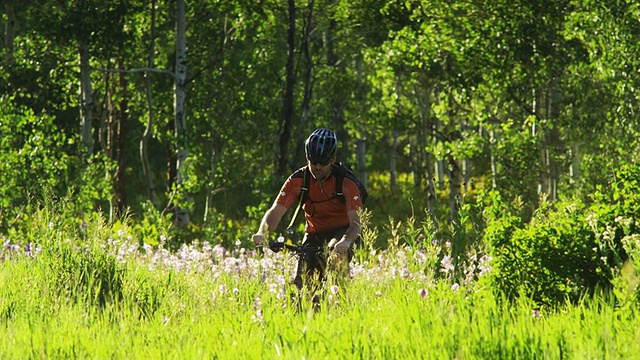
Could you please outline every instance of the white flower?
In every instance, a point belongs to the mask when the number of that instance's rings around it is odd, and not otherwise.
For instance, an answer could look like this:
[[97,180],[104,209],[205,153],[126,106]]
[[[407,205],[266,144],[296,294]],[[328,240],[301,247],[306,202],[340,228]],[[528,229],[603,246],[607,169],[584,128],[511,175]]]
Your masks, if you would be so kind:
[[332,285],[330,288],[331,293],[335,295],[338,294],[339,290],[339,287],[336,285]]
[[441,262],[441,267],[442,267],[441,271],[447,273],[452,272],[454,269],[455,268],[452,262],[451,256],[449,255],[445,255],[447,256],[444,256]]

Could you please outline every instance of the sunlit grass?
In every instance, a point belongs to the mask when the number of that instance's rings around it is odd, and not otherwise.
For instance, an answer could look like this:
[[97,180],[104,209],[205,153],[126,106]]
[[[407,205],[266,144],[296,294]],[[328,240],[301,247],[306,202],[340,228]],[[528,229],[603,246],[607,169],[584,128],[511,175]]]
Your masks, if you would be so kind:
[[289,281],[294,269],[293,259],[287,255],[236,248],[230,251],[206,244],[185,246],[172,253],[161,248],[142,247],[122,229],[115,231],[98,220],[76,234],[72,225],[60,226],[48,222],[34,227],[28,242],[22,241],[17,232],[3,237],[0,267],[0,357],[4,359],[46,358],[148,359],[230,358],[348,359],[352,358],[407,359],[511,359],[515,358],[580,359],[630,359],[640,353],[640,326],[635,305],[621,308],[603,300],[586,300],[578,306],[569,304],[554,311],[539,311],[531,301],[523,298],[514,303],[496,297],[481,277],[455,284],[447,274],[447,264],[431,259],[435,252],[419,247],[395,247],[385,252],[368,250],[360,253],[352,267],[352,278],[345,281],[329,281],[319,311],[314,311],[306,300],[299,306],[291,302]]

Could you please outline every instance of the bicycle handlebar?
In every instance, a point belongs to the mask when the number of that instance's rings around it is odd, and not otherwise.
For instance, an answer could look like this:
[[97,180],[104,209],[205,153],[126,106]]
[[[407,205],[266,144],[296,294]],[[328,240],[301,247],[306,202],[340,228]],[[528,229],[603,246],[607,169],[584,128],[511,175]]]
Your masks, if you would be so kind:
[[320,252],[324,250],[323,246],[298,245],[289,244],[282,242],[274,241],[270,241],[268,245],[258,245],[258,247],[268,247],[272,251],[277,253],[285,249],[292,251],[298,254],[302,254],[315,253]]

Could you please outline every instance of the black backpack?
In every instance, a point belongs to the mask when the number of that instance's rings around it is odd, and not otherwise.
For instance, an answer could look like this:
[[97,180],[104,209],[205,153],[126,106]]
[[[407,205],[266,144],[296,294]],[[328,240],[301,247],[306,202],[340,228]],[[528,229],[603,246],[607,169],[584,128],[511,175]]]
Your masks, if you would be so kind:
[[[358,187],[360,193],[361,201],[364,205],[368,196],[368,192],[362,183],[348,166],[341,162],[333,165],[331,170],[334,176],[336,176],[336,197],[344,203],[346,202],[342,189],[343,182],[345,177],[355,182]],[[302,208],[303,203],[307,200],[311,174],[307,166],[299,169],[297,172],[302,172],[303,183],[297,206],[288,228],[291,228],[297,216],[298,211]]]

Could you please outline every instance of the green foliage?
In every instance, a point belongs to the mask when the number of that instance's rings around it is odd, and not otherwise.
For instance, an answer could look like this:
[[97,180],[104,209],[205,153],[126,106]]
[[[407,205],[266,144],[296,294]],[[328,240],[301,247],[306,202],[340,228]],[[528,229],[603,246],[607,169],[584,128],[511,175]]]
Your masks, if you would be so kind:
[[542,199],[541,206],[537,209],[529,223],[521,225],[520,217],[514,215],[496,194],[492,194],[486,199],[487,226],[484,238],[494,259],[492,281],[498,291],[510,297],[525,295],[542,304],[554,306],[568,299],[575,302],[585,296],[610,291],[614,285],[621,283],[618,277],[624,275],[621,271],[630,253],[637,254],[635,240],[638,234],[637,215],[640,208],[640,199],[637,194],[637,180],[640,170],[637,166],[623,167],[618,173],[618,179],[612,188],[613,192],[593,194],[597,202],[588,207],[576,200],[552,204]]
[[519,125],[512,120],[502,126],[499,137],[493,140],[492,154],[497,165],[495,176],[496,189],[504,196],[507,203],[517,199],[524,205],[521,210],[526,222],[538,205],[538,197],[536,188],[531,185],[538,183],[542,176],[543,170],[538,161],[542,150],[540,135],[533,135],[531,129],[535,122],[536,118],[529,118],[525,124]]
[[[17,25],[0,63],[0,229],[37,243],[45,231],[30,229],[41,205],[67,197],[64,228],[68,238],[89,236],[80,230],[96,212],[110,211],[117,191],[125,189],[132,222],[123,226],[138,246],[178,248],[184,243],[215,243],[230,248],[246,244],[284,179],[274,177],[275,161],[286,144],[290,168],[301,160],[303,139],[314,126],[329,126],[341,131],[341,157],[354,163],[354,143],[364,146],[369,186],[369,250],[393,247],[419,249],[424,239],[436,239],[438,262],[450,256],[456,270],[451,280],[462,280],[480,260],[468,260],[470,252],[482,256],[488,244],[497,266],[494,283],[513,296],[522,292],[548,303],[613,286],[617,290],[620,275],[635,273],[634,246],[637,229],[637,172],[630,167],[616,174],[622,164],[638,162],[640,151],[637,114],[639,41],[638,6],[629,2],[503,1],[432,1],[390,2],[381,0],[296,2],[294,49],[287,49],[288,10],[281,2],[193,1],[187,5],[189,54],[187,110],[190,156],[186,188],[192,224],[177,230],[169,213],[174,180],[173,77],[165,73],[174,69],[174,11],[168,2],[156,2],[154,30],[149,3],[140,0],[83,2],[40,0],[14,4]],[[94,157],[84,159],[79,142],[78,40],[88,41],[92,71]],[[155,119],[149,152],[158,205],[149,207],[145,177],[136,150],[149,114]],[[283,72],[289,50],[296,56],[293,115],[297,119],[289,130],[282,127]],[[91,269],[111,260],[68,252],[64,254],[90,275],[75,275],[85,289],[93,289],[89,279],[115,277]],[[460,200],[449,201],[448,176],[463,168],[468,187]],[[477,188],[496,189],[476,205]],[[137,69],[154,65],[161,73],[111,71]],[[425,190],[426,180],[442,183],[434,195]],[[141,285],[131,285],[151,298],[163,298]],[[397,188],[391,188],[390,164],[398,174]],[[540,202],[540,191],[554,196],[551,203]],[[123,182],[114,188],[116,163]],[[280,134],[291,133],[288,144],[278,143]],[[108,298],[99,288],[90,296]],[[157,301],[149,299],[149,309],[156,309]],[[456,205],[460,219],[451,220]],[[434,173],[436,161],[444,177]],[[154,64],[148,57],[153,44]]]
[[537,210],[531,222],[523,228],[515,230],[507,243],[498,248],[496,239],[488,238],[489,243],[498,250],[493,256],[496,260],[494,276],[498,277],[504,274],[511,274],[510,280],[501,280],[503,287],[499,289],[512,297],[522,291],[539,303],[553,306],[562,302],[566,299],[577,301],[584,295],[610,288],[611,271],[601,259],[607,249],[599,249],[595,237],[586,224],[584,214],[584,206],[577,204],[557,204],[557,211],[544,202],[542,207]]
[[640,300],[640,234],[628,235],[622,238],[622,245],[626,253],[629,257],[628,261],[625,261],[616,273],[613,283],[614,288],[612,292],[622,307],[632,307],[637,305]]
[[[248,252],[224,253],[216,249],[189,249],[178,256],[159,248],[140,253],[137,243],[127,243],[127,221],[111,228],[99,217],[89,217],[84,224],[67,217],[66,208],[43,207],[32,215],[31,233],[14,233],[2,239],[12,243],[27,236],[42,239],[43,252],[29,257],[22,247],[0,261],[0,340],[0,351],[6,359],[95,357],[104,358],[241,358],[245,359],[318,357],[351,359],[368,358],[556,358],[633,358],[640,350],[636,335],[640,320],[637,305],[621,307],[599,298],[561,304],[557,309],[539,309],[536,302],[524,296],[513,302],[502,301],[502,295],[464,283],[453,283],[447,278],[436,279],[429,274],[440,271],[431,251],[416,244],[367,254],[354,268],[354,276],[329,293],[315,313],[306,304],[296,309],[287,302],[287,287],[282,282],[287,257],[258,255]],[[421,227],[430,228],[431,224],[399,224],[412,239]],[[98,286],[98,279],[114,282],[105,288]],[[52,270],[61,271],[61,280],[56,280]],[[64,257],[70,264],[65,266],[59,257]],[[119,232],[123,238],[112,239]],[[119,297],[110,295],[118,289]],[[334,341],[345,337],[350,341]]]
[[137,239],[141,247],[145,245],[157,246],[170,245],[172,241],[170,235],[174,232],[171,230],[172,226],[172,214],[167,214],[165,215],[153,207],[153,205],[149,202],[145,202],[143,205],[143,218],[135,222],[131,227],[132,236]]
[[[236,220],[226,217],[221,212],[213,212],[207,223],[203,225],[201,232],[201,240],[209,241],[213,244],[220,244],[229,249],[238,246],[238,242],[246,246],[250,243],[251,235],[257,231],[259,223],[252,223],[246,221]],[[259,214],[262,216],[263,212]]]
[[81,158],[75,155],[74,137],[68,138],[55,123],[55,119],[47,114],[35,115],[32,111],[25,108],[12,108],[9,103],[3,102],[0,106],[0,160],[3,164],[3,170],[0,174],[0,229],[6,228],[10,225],[19,226],[22,217],[34,211],[38,204],[70,196],[77,200],[73,203],[65,206],[74,206],[78,216],[85,213],[91,213],[94,209],[104,207],[109,197],[111,185],[105,173],[109,166],[109,161],[100,156],[96,156],[83,165]]
[[[166,311],[170,303],[183,297],[187,290],[182,274],[176,274],[172,271],[153,271],[127,262],[126,254],[133,249],[125,244],[129,241],[134,241],[133,248],[144,253],[163,248],[147,244],[140,246],[135,241],[140,234],[137,228],[130,228],[128,219],[116,222],[111,226],[107,226],[104,219],[98,214],[81,219],[74,218],[75,209],[66,202],[59,202],[37,207],[36,211],[23,221],[24,227],[14,228],[5,237],[0,235],[3,245],[0,251],[0,267],[14,262],[13,270],[18,271],[24,266],[31,267],[16,279],[0,309],[0,318],[10,319],[18,311],[25,311],[31,303],[51,302],[41,308],[37,316],[50,316],[62,303],[107,312],[111,309],[130,311],[137,316],[148,319],[153,317],[158,310]],[[17,294],[21,291],[34,294],[25,298]],[[22,288],[22,282],[30,284],[28,289]]]
[[456,268],[453,274],[453,279],[460,282],[465,281],[470,282],[469,276],[475,279],[477,274],[476,270],[484,271],[478,266],[483,266],[482,261],[482,257],[486,254],[485,244],[482,240],[482,236],[484,232],[480,206],[476,206],[466,202],[461,202],[459,210],[459,219],[455,221],[446,229],[442,229],[437,233],[442,239],[450,243],[449,255],[452,260],[452,265]]
[[8,102],[1,102],[0,107],[0,161],[3,165],[3,169],[0,173],[0,228],[6,226],[5,220],[15,217],[22,212],[22,208],[31,196],[42,194],[42,190],[59,193],[64,191],[65,179],[71,175],[70,169],[73,159],[57,150],[66,145],[67,140],[54,124],[54,119],[48,115],[36,116],[32,111],[24,109],[11,109]]
[[48,260],[46,271],[47,279],[50,289],[54,289],[63,297],[76,301],[84,302],[101,307],[119,300],[122,296],[122,290],[124,271],[121,264],[116,260],[115,256],[107,254],[102,248],[90,243],[82,247],[77,243],[68,240],[59,242],[56,247],[51,244],[43,249]]
[[171,306],[171,302],[183,296],[186,291],[182,276],[177,275],[172,271],[165,272],[159,271],[153,271],[136,267],[128,267],[122,286],[122,303],[128,306],[132,307],[133,312],[140,315],[143,319],[152,319],[157,316],[157,311],[166,311]]

